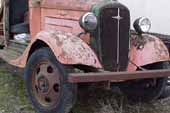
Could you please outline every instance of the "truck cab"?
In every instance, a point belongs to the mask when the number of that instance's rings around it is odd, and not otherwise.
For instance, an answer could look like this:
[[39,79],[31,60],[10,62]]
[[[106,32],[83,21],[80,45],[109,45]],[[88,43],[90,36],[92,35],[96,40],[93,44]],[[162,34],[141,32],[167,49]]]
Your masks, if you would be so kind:
[[150,100],[159,98],[165,87],[166,81],[166,77],[170,75],[169,66],[169,52],[165,44],[160,38],[148,33],[151,27],[151,23],[149,19],[145,17],[138,17],[134,23],[135,32],[130,29],[131,18],[129,8],[116,0],[34,0],[1,0],[2,5],[0,9],[1,24],[0,29],[0,42],[1,47],[0,54],[0,58],[1,58],[10,64],[24,69],[24,76],[27,92],[30,100],[39,113],[68,113],[75,103],[78,86],[82,83],[94,83],[102,82],[112,87],[116,83],[120,83],[120,89],[129,97],[135,100]]

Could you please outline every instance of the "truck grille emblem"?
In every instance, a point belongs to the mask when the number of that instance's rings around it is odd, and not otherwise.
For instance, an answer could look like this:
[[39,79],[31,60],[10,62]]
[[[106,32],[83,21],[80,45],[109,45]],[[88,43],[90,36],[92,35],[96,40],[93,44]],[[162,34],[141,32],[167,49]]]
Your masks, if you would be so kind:
[[118,15],[116,16],[112,16],[112,18],[117,20],[119,21],[124,18],[120,16],[120,9],[118,7]]

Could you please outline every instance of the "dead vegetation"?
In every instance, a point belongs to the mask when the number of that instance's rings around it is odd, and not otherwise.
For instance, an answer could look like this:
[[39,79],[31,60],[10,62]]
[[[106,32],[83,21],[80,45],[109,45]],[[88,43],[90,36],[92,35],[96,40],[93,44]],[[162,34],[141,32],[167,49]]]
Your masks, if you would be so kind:
[[149,103],[133,103],[129,102],[129,100],[119,92],[120,91],[116,89],[115,91],[108,91],[100,89],[93,89],[93,91],[89,91],[86,96],[84,94],[82,98],[79,94],[78,102],[76,106],[73,110],[73,113],[170,113],[170,98],[166,98],[161,100],[157,100]]

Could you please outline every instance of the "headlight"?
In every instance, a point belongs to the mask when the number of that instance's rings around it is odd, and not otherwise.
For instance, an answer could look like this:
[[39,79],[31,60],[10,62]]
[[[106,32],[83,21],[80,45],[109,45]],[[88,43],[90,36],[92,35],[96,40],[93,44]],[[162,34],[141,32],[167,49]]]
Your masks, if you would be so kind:
[[140,17],[142,18],[138,18],[134,23],[134,27],[136,31],[140,34],[145,32],[149,32],[149,31],[151,27],[151,22],[148,18],[144,17]]
[[84,30],[89,32],[95,30],[96,28],[98,23],[97,18],[94,13],[91,12],[87,12],[89,13],[85,13],[81,18],[80,21],[80,25]]

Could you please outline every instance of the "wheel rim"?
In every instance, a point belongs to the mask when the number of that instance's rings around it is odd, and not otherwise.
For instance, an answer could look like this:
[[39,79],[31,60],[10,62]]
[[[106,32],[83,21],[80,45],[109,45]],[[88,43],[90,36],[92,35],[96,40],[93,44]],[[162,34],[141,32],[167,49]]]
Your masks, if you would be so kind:
[[58,105],[58,104],[60,97],[61,88],[60,77],[58,69],[49,61],[47,60],[42,60],[35,66],[32,77],[32,92],[34,96],[40,105],[46,108],[52,108]]

